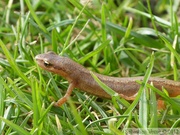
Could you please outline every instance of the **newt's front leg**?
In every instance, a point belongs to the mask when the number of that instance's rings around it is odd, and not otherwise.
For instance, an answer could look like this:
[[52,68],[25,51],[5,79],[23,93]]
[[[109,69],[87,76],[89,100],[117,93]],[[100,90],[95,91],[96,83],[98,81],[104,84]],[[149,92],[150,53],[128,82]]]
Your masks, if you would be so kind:
[[75,83],[71,82],[69,86],[65,95],[63,95],[65,96],[61,98],[55,103],[53,104],[58,107],[59,107],[67,101],[71,94],[73,89],[75,88]]

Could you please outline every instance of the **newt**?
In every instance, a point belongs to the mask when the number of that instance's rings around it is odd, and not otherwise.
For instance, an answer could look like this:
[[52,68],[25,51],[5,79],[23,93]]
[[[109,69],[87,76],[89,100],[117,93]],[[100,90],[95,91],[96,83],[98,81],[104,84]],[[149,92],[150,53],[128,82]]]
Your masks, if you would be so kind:
[[[47,53],[36,55],[35,59],[38,65],[43,69],[52,72],[61,76],[67,80],[69,84],[66,94],[60,99],[55,103],[55,106],[60,106],[66,102],[71,94],[74,88],[77,88],[93,95],[104,98],[111,98],[98,84],[94,79],[91,74],[91,71],[67,57],[60,56],[56,54],[53,52],[47,52]],[[127,100],[134,100],[141,85],[137,83],[137,80],[141,81],[143,80],[143,76],[135,77],[113,77],[100,74],[92,72],[99,78],[99,79],[109,87],[119,94],[121,97]],[[179,95],[180,93],[180,82],[175,81],[162,78],[154,77],[150,77],[148,81],[148,83],[152,83],[154,87],[159,88],[157,89],[162,90],[162,87],[166,89],[170,97],[175,97]]]

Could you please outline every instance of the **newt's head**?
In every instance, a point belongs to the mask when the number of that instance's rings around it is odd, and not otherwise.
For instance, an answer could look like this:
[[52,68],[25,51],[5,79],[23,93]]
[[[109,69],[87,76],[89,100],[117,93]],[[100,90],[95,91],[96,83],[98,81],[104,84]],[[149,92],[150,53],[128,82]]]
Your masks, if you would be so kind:
[[69,75],[68,71],[69,73],[67,66],[68,62],[66,62],[70,60],[70,59],[58,55],[53,52],[48,52],[46,53],[37,55],[35,58],[36,61],[39,66],[45,70],[61,75],[61,76],[67,78],[68,80],[68,73]]

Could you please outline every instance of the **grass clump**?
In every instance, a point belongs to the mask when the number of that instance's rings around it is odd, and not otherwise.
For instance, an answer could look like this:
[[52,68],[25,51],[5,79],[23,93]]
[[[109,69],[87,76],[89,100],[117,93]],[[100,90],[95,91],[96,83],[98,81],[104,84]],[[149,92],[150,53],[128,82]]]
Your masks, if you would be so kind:
[[[142,128],[148,133],[148,128],[169,128],[169,130],[179,127],[179,115],[180,111],[178,107],[179,103],[178,98],[169,98],[165,90],[161,92],[154,88],[153,86],[146,83],[150,76],[163,77],[177,81],[180,77],[178,72],[180,62],[179,55],[179,28],[178,1],[166,1],[160,0],[156,2],[147,0],[135,1],[130,0],[114,1],[103,1],[94,0],[86,4],[73,0],[33,1],[12,1],[0,2],[0,57],[0,107],[0,134],[108,134],[123,134],[126,128]],[[131,103],[128,102],[115,96],[110,100],[102,99],[77,90],[74,90],[70,100],[60,108],[53,107],[53,102],[58,100],[67,90],[68,84],[66,80],[59,76],[40,69],[35,62],[34,56],[38,54],[46,52],[50,49],[60,55],[66,56],[83,65],[92,71],[107,75],[120,77],[145,76],[142,86],[139,91],[137,98]],[[157,111],[156,99],[155,95],[157,92],[165,101],[166,106],[165,110]],[[146,87],[151,88],[150,94],[145,94],[149,91],[144,91]],[[113,92],[107,88],[107,89],[113,96]],[[107,87],[100,83],[102,86]]]

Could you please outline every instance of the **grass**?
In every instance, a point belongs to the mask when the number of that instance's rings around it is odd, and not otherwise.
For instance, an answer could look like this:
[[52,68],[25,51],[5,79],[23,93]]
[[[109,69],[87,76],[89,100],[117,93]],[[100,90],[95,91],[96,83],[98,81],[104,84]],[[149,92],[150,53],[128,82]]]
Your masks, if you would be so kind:
[[[120,2],[106,1],[102,2],[95,0],[89,5],[81,4],[75,0],[29,1],[10,1],[0,2],[0,57],[0,132],[2,134],[58,134],[98,134],[103,134],[107,135],[118,134],[124,134],[126,128],[141,128],[148,133],[148,128],[167,128],[170,130],[180,127],[179,118],[180,111],[178,98],[169,98],[166,90],[160,91],[146,82],[150,76],[161,77],[177,81],[180,78],[178,74],[180,61],[179,50],[179,30],[178,1],[167,1],[159,0],[154,6],[151,1],[141,1],[123,0]],[[78,90],[74,90],[69,101],[60,108],[54,107],[52,104],[64,95],[68,86],[68,82],[58,75],[52,74],[39,68],[34,59],[35,55],[49,51],[50,49],[60,55],[66,56],[83,65],[92,71],[111,76],[145,76],[143,82],[137,82],[142,84],[137,96],[134,102],[130,103],[120,97],[100,81],[92,74],[96,81],[112,96],[112,100],[102,99]],[[166,106],[163,110],[157,110],[157,100],[155,94],[159,94],[164,99]],[[150,93],[144,88],[151,88]]]

